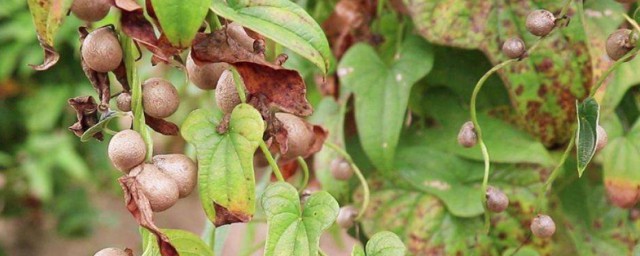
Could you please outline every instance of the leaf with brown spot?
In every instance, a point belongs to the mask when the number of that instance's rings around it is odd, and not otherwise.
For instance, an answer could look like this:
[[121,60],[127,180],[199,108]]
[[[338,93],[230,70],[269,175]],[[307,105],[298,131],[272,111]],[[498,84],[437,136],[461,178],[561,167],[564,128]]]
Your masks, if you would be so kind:
[[145,113],[145,118],[146,124],[150,127],[155,131],[160,133],[164,135],[173,136],[175,136],[179,134],[179,127],[175,124],[166,120],[157,118],[150,116]]
[[148,230],[156,236],[161,255],[166,256],[177,256],[179,255],[176,249],[170,242],[169,238],[157,227],[153,221],[153,213],[149,201],[139,187],[139,184],[134,176],[124,176],[118,179],[118,180],[123,190],[125,198],[125,203],[127,210],[131,213],[138,224]]
[[297,71],[287,69],[265,61],[263,56],[249,51],[241,47],[239,43],[232,38],[227,36],[224,29],[208,34],[199,33],[194,41],[191,53],[193,60],[201,62],[225,62],[233,65],[241,76],[248,92],[247,100],[262,113],[265,118],[270,117],[265,115],[271,107],[300,116],[309,116],[313,110],[306,98],[306,86],[303,79]]
[[38,40],[44,51],[44,60],[42,64],[38,65],[29,65],[35,70],[41,71],[49,69],[52,66],[56,64],[60,57],[53,47],[55,36],[70,9],[73,0],[28,0],[27,2],[38,36]]
[[[90,128],[98,123],[98,107],[95,101],[92,96],[81,96],[69,99],[68,101],[69,105],[73,107],[76,112],[78,121],[68,128],[77,136],[80,137]],[[101,141],[103,140],[103,134],[100,132],[97,133],[92,136]]]

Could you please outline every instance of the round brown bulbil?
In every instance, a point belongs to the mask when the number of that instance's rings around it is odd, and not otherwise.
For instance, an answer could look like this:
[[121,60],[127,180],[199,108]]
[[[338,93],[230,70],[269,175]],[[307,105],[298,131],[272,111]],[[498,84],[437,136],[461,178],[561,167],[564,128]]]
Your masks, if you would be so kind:
[[301,117],[286,113],[276,113],[275,116],[282,124],[283,128],[287,131],[287,143],[288,151],[282,155],[282,159],[293,159],[300,156],[304,157],[312,146],[315,141],[315,134],[312,128]]
[[[606,50],[607,54],[611,59],[615,61],[621,58],[634,48],[637,37],[631,30],[627,29],[618,29],[611,34],[607,39],[606,44]],[[631,60],[630,57],[627,61]]]
[[533,234],[537,237],[544,238],[548,238],[552,236],[554,234],[556,230],[556,226],[553,220],[550,216],[542,214],[538,214],[532,221],[530,228]]
[[353,206],[349,205],[345,206],[344,206],[339,209],[339,213],[337,217],[336,222],[340,227],[347,229],[352,227],[355,223],[355,217],[356,219],[358,213],[358,209]]
[[77,17],[85,21],[92,22],[98,21],[103,19],[108,13],[110,9],[111,5],[111,0],[74,0],[71,7],[71,12]]
[[541,9],[539,10],[534,10],[527,16],[526,21],[526,27],[529,32],[534,35],[539,36],[546,36],[552,31],[555,26],[555,16],[550,12],[546,10]]
[[127,92],[122,92],[116,99],[116,104],[119,110],[126,112],[131,111],[131,94]]
[[180,101],[177,90],[169,81],[159,78],[149,78],[142,85],[142,92],[143,94],[142,99],[144,112],[149,115],[156,118],[165,118],[173,114],[178,108]]
[[505,193],[499,189],[492,186],[488,186],[486,193],[487,203],[487,207],[490,211],[495,212],[497,213],[502,212],[507,208],[509,204],[509,200]]
[[197,182],[197,167],[195,162],[183,154],[170,154],[166,155],[155,155],[152,160],[154,165],[162,172],[174,180],[178,187],[179,193],[179,197],[183,198],[189,195],[195,189]]
[[129,256],[129,254],[125,251],[119,248],[105,248],[101,250],[94,254],[94,256]]
[[238,93],[233,76],[233,72],[229,70],[224,70],[218,81],[217,86],[215,90],[215,95],[216,103],[219,109],[224,113],[231,113],[236,106],[242,102],[238,94]]
[[119,66],[122,61],[123,52],[118,39],[110,27],[103,27],[93,31],[87,35],[82,44],[81,54],[84,61],[89,68],[98,72],[109,72],[114,70]]
[[211,90],[216,89],[217,84],[223,72],[224,71],[229,69],[230,65],[226,63],[222,62],[218,63],[209,63],[202,65],[197,65],[189,54],[186,62],[186,66],[189,78],[191,82],[201,89],[206,90]]
[[108,155],[113,165],[119,170],[125,173],[129,173],[132,168],[140,164],[144,161],[147,152],[145,143],[141,135],[135,131],[131,130],[124,130],[119,132],[111,138],[108,147]]
[[526,47],[524,41],[518,37],[514,37],[507,40],[506,40],[502,47],[502,51],[504,55],[511,59],[520,58],[524,55],[526,51]]
[[477,134],[476,134],[473,122],[469,121],[466,121],[462,126],[458,134],[457,140],[458,140],[459,145],[468,148],[475,146],[477,143]]
[[166,210],[173,206],[179,198],[179,191],[177,183],[167,175],[159,170],[155,165],[149,164],[141,164],[133,169],[130,173],[136,173],[136,180],[138,183],[140,188],[149,201],[152,211],[159,212]]
[[337,158],[333,160],[332,161],[330,165],[330,170],[333,177],[338,180],[348,180],[353,176],[354,172],[354,171],[351,166],[348,162],[341,158]]

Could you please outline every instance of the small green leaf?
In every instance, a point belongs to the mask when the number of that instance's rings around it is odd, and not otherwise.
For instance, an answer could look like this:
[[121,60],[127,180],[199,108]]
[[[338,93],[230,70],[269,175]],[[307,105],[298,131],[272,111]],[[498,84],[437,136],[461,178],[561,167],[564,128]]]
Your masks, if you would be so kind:
[[186,48],[191,46],[191,43],[204,20],[211,2],[210,0],[192,0],[188,1],[180,0],[151,0],[155,12],[161,27],[169,42],[174,46],[181,48]]
[[85,131],[80,138],[82,142],[86,142],[92,139],[95,134],[102,131],[107,127],[111,120],[115,119],[113,118],[122,117],[126,115],[122,112],[112,112],[114,111],[107,113],[103,116],[99,122]]
[[201,202],[207,216],[217,226],[239,221],[248,221],[255,211],[255,181],[253,163],[253,156],[261,141],[265,126],[260,113],[248,104],[240,104],[232,111],[228,126],[228,131],[223,134],[218,133],[217,128],[222,121],[223,115],[219,112],[214,112],[210,110],[198,109],[189,114],[182,126],[182,137],[196,147],[199,172],[198,183]]
[[363,43],[353,46],[345,55],[339,65],[338,72],[342,84],[345,88],[354,92],[355,98],[355,116],[359,136],[366,154],[377,168],[383,171],[390,171],[393,167],[393,159],[404,119],[410,92],[413,85],[430,71],[433,64],[433,55],[431,45],[419,37],[412,36],[405,39],[393,63],[389,66],[385,63],[371,46]]
[[[173,229],[162,229],[161,231],[165,233],[168,236],[171,243],[176,249],[180,256],[213,256],[214,254],[212,250],[196,235],[183,230]],[[145,229],[141,228],[143,244],[143,251],[142,256],[161,256],[158,246],[157,241],[154,235]]]
[[272,184],[266,189],[262,198],[262,205],[266,214],[268,226],[268,232],[264,256],[281,255],[314,256],[318,255],[318,249],[320,236],[335,220],[338,214],[339,206],[335,199],[328,193],[324,191],[316,192],[308,198],[302,210],[297,190],[291,185],[284,182],[278,182]]
[[329,68],[332,56],[328,42],[321,27],[305,11],[305,10],[295,3],[287,0],[213,0],[211,8],[215,13],[263,35],[299,54],[312,62],[317,66],[326,74]]
[[400,239],[397,235],[391,232],[387,231],[383,231],[377,233],[371,237],[366,246],[366,256],[392,256],[405,255],[406,249],[404,245]]
[[592,98],[587,98],[581,103],[577,103],[578,129],[576,135],[577,161],[578,173],[580,177],[595,153],[597,138],[596,128],[598,124],[599,112],[599,104]]

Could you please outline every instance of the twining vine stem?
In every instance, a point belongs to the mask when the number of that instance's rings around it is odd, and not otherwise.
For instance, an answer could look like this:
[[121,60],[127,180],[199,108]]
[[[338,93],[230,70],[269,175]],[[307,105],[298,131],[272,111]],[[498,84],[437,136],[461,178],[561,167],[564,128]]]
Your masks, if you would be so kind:
[[349,154],[344,150],[337,145],[331,142],[325,141],[324,145],[328,146],[342,156],[351,166],[359,180],[363,188],[364,195],[363,202],[361,206],[358,214],[354,220],[358,220],[362,217],[366,210],[369,204],[370,198],[370,192],[368,184],[366,180],[361,171],[354,162]]
[[297,161],[299,165],[303,172],[303,179],[300,187],[298,191],[298,192],[302,192],[307,186],[309,181],[309,171],[308,166],[306,162],[303,157],[297,157]]
[[[480,148],[481,148],[484,164],[484,172],[482,186],[481,185],[482,193],[481,198],[484,209],[485,228],[485,232],[488,233],[490,229],[490,214],[487,208],[487,199],[485,193],[487,190],[490,171],[490,156],[486,145],[483,140],[482,131],[477,119],[476,105],[477,97],[482,87],[488,78],[499,70],[526,57],[537,48],[546,36],[543,36],[538,39],[527,51],[521,58],[515,59],[510,59],[498,64],[484,74],[476,84],[473,91],[470,104],[470,109],[471,120],[474,126]],[[556,20],[564,19],[573,0],[567,0],[560,13],[558,18]],[[556,28],[559,26],[556,23]]]

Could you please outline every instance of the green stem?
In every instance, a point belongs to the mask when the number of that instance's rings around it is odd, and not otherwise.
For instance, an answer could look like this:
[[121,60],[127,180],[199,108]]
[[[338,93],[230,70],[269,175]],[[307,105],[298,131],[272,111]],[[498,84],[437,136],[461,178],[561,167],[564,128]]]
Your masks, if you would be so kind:
[[596,83],[596,84],[591,90],[589,97],[593,97],[595,94],[604,83],[608,76],[623,63],[627,61],[640,50],[636,47],[628,53],[614,63],[610,68],[605,71]]
[[569,143],[562,156],[558,163],[548,178],[543,188],[543,196],[549,191],[550,191],[552,185],[555,179],[556,179],[560,172],[563,168],[565,162],[573,148],[575,144],[575,136],[572,136]]
[[303,180],[301,185],[298,191],[301,192],[307,187],[309,180],[309,171],[308,166],[306,162],[303,157],[298,157],[297,160],[303,172]]
[[634,20],[625,13],[622,13],[623,17],[633,26],[635,30],[640,32],[640,27],[635,20]]
[[344,150],[335,144],[331,143],[332,142],[325,141],[324,145],[328,146],[342,156],[346,161],[350,163],[351,167],[354,171],[360,182],[363,188],[364,195],[363,202],[360,208],[360,210],[355,220],[359,220],[364,214],[369,204],[370,198],[370,192],[368,184],[364,176],[361,171],[354,162],[349,154]]
[[233,77],[234,83],[240,99],[242,103],[246,103],[246,97],[244,87],[245,89],[244,83],[242,78],[238,72],[235,68],[232,68],[231,70],[233,74]]
[[265,156],[277,179],[281,182],[285,182],[285,181],[279,168],[276,162],[267,147],[264,141],[261,140],[259,145],[261,150]]
[[213,31],[218,30],[222,28],[222,25],[218,17],[213,10],[210,9],[208,13],[206,18],[209,24],[211,31]]

